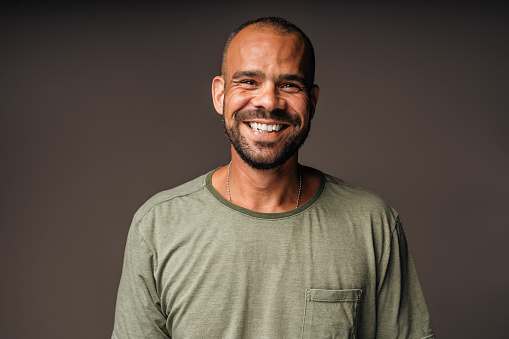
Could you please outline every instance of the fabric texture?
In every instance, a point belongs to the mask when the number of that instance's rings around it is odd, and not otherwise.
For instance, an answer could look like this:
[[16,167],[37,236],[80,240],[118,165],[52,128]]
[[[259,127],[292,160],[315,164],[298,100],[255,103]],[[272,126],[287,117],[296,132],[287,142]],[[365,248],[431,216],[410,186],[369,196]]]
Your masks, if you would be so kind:
[[212,172],[176,188],[159,193],[146,202],[135,215],[129,232],[117,301],[113,338],[379,338],[434,338],[427,309],[402,227],[396,212],[379,196],[322,173],[319,189],[309,201],[294,210],[282,213],[259,213],[234,205],[220,195],[211,185]]

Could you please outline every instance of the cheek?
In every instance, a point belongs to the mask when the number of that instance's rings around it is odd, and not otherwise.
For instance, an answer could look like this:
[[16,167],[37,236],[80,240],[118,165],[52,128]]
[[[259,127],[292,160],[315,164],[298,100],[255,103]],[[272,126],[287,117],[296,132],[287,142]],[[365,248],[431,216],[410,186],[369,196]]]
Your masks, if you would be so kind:
[[252,97],[243,93],[231,93],[225,97],[225,105],[226,111],[232,113],[248,105]]
[[287,101],[287,106],[292,114],[296,114],[300,116],[304,119],[305,118],[309,115],[310,104],[309,100],[308,100],[304,98],[295,98]]

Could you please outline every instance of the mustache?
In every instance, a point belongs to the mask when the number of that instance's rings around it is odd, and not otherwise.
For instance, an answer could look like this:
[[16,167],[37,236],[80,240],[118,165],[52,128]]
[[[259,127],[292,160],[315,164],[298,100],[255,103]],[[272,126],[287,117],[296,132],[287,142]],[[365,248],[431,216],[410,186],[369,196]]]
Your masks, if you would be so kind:
[[277,109],[272,111],[268,111],[262,108],[252,109],[239,111],[235,112],[234,117],[235,121],[240,122],[247,120],[260,119],[270,120],[274,120],[287,123],[293,125],[301,125],[301,118],[297,115],[291,115],[286,112],[282,110]]

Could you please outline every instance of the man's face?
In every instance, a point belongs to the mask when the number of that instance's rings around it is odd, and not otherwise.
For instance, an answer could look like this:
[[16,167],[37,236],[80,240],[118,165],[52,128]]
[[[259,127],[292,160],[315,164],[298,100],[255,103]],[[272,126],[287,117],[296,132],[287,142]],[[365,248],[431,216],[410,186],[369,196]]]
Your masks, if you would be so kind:
[[294,155],[307,137],[318,94],[318,87],[313,87],[309,92],[306,88],[304,50],[305,44],[298,34],[278,34],[268,28],[257,28],[249,26],[238,33],[229,46],[223,77],[215,77],[213,84],[214,103],[218,112],[222,114],[226,133],[237,154],[252,167],[258,169],[268,169],[280,166]]

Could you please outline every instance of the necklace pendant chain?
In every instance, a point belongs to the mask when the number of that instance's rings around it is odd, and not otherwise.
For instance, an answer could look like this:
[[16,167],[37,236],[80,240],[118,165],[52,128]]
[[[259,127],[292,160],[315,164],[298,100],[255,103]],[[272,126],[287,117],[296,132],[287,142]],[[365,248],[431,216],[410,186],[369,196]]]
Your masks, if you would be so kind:
[[[297,200],[295,209],[296,208],[298,208],[301,194],[302,186],[302,178],[300,165],[298,165],[299,181],[299,188]],[[231,203],[231,197],[229,181],[230,175],[231,160],[228,166],[227,177],[227,188],[229,200]]]

